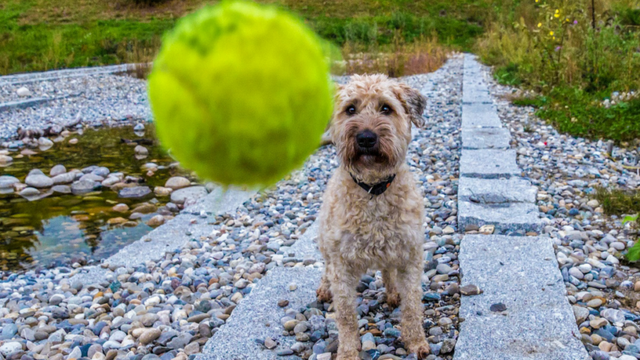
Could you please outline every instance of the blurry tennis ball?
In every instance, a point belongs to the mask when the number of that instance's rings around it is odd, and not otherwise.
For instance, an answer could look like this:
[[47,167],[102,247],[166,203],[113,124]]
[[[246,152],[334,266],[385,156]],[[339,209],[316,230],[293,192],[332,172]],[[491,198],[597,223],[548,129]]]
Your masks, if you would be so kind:
[[166,35],[149,77],[149,94],[159,140],[184,167],[194,171],[202,178],[226,185],[272,185],[304,162],[306,158],[316,150],[332,114],[333,102],[333,88],[329,72],[331,54],[327,55],[328,46],[297,18],[281,10],[248,2],[224,2],[218,5],[204,8],[180,20],[175,28]]

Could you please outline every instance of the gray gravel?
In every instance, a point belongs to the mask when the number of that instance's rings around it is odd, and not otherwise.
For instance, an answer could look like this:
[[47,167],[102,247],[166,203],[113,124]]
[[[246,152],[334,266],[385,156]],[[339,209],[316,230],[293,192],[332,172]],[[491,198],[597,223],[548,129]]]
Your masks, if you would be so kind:
[[[314,222],[320,207],[321,196],[331,172],[337,166],[334,147],[323,147],[308,159],[304,166],[275,187],[256,194],[236,209],[228,210],[217,216],[206,212],[193,214],[183,233],[187,239],[184,247],[169,246],[161,257],[141,263],[104,263],[101,276],[73,278],[87,269],[60,268],[5,275],[0,281],[0,357],[15,359],[186,359],[201,351],[207,340],[214,335],[268,270],[283,267],[316,266],[295,243]],[[426,325],[434,353],[450,359],[457,335],[457,317],[459,280],[457,255],[460,237],[456,232],[458,160],[460,151],[460,113],[461,59],[456,56],[434,75],[407,77],[405,81],[425,92],[429,98],[426,129],[418,133],[411,147],[408,161],[425,193],[427,266],[424,273]],[[148,115],[144,83],[133,78],[93,74],[86,79],[88,88],[78,97],[50,102],[53,107],[33,108],[0,113],[0,138],[12,138],[19,124],[39,128],[75,120],[79,115],[86,123],[97,124],[109,117],[108,126]],[[405,357],[406,353],[398,339],[397,312],[382,311],[382,317],[370,319],[379,323],[380,336],[376,335],[374,347],[388,359]],[[34,96],[55,96],[57,92],[74,92],[78,79],[67,78],[32,82]],[[362,295],[373,311],[376,299],[383,294],[380,274],[372,274],[362,280],[367,291]],[[7,101],[17,86],[4,83],[3,99]],[[335,331],[327,321],[326,336],[336,336]],[[309,344],[295,346],[302,356]],[[289,310],[278,313],[279,317],[295,315]]]
[[[552,239],[567,292],[567,297],[573,308],[582,341],[593,359],[619,359],[630,360],[640,358],[640,281],[637,264],[628,264],[623,261],[624,254],[636,242],[637,230],[629,224],[623,227],[620,217],[604,215],[601,205],[591,197],[597,187],[637,190],[640,179],[637,171],[622,166],[637,166],[640,152],[633,143],[621,148],[604,141],[594,141],[558,133],[554,128],[537,118],[531,107],[514,107],[507,98],[519,92],[515,89],[498,85],[492,80],[489,69],[484,67],[484,78],[492,83],[491,90],[498,100],[496,104],[501,118],[512,134],[512,146],[517,152],[517,162],[527,176],[538,189],[536,205],[543,215],[544,230]],[[611,147],[612,153],[607,156]]]
[[[150,120],[151,116],[146,91],[146,82],[129,76],[123,76],[104,74],[56,78],[23,82],[9,82],[0,77],[0,104],[11,103],[36,99],[53,99],[48,101],[24,108],[16,107],[6,109],[0,112],[0,141],[14,139],[17,135],[18,127],[29,129],[44,129],[55,125],[63,127],[80,122],[86,125],[104,125],[129,124],[138,119]],[[17,91],[25,87],[30,95],[19,96]]]

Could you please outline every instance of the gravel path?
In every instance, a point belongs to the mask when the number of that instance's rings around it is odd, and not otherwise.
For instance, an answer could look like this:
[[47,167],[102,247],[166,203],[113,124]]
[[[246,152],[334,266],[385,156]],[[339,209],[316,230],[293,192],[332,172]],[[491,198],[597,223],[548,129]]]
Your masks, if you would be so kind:
[[[150,113],[146,91],[146,82],[132,77],[100,73],[95,75],[54,77],[41,80],[37,78],[29,81],[18,81],[10,77],[0,77],[0,141],[6,142],[15,138],[19,127],[26,129],[41,130],[54,126],[60,130],[68,126],[80,123],[93,126],[127,124],[139,119],[150,119]],[[39,101],[38,105],[18,106],[20,102]],[[7,148],[12,143],[4,143]]]
[[491,83],[491,92],[496,96],[499,114],[513,136],[512,145],[517,151],[517,162],[527,176],[538,189],[536,205],[544,216],[544,232],[552,238],[567,291],[567,296],[573,308],[582,340],[593,359],[618,359],[631,360],[640,358],[640,303],[640,276],[636,265],[621,264],[623,253],[635,243],[637,234],[635,230],[621,224],[621,219],[615,216],[605,216],[599,202],[590,197],[598,186],[637,190],[640,179],[637,172],[624,169],[623,165],[636,166],[640,155],[638,149],[613,147],[612,157],[606,156],[610,145],[606,142],[576,138],[558,133],[554,128],[535,117],[531,107],[516,107],[503,97],[514,93],[516,89],[498,85],[492,80],[489,69],[484,67],[484,78]]
[[[60,268],[9,275],[0,280],[0,359],[188,359],[200,351],[206,342],[230,316],[235,308],[269,269],[304,265],[305,259],[290,255],[290,248],[315,221],[326,182],[336,165],[334,148],[325,146],[311,156],[303,167],[273,188],[255,195],[236,210],[215,216],[205,212],[191,220],[185,233],[190,239],[183,248],[170,249],[158,260],[113,267],[106,263],[100,277],[73,278],[85,269]],[[425,323],[434,352],[450,359],[457,335],[458,279],[457,253],[460,235],[456,234],[456,215],[460,117],[461,57],[455,57],[436,73],[405,78],[410,85],[425,90],[430,100],[427,111],[428,127],[417,134],[408,159],[425,193],[427,236],[425,247],[427,254],[424,279],[427,319]],[[90,87],[79,97],[50,102],[54,109],[19,109],[0,113],[0,138],[10,138],[18,125],[44,126],[48,124],[74,120],[78,113],[87,121],[99,122],[101,116],[147,116],[143,82],[127,77],[92,75],[85,80]],[[361,282],[363,325],[370,333],[363,339],[374,343],[369,352],[385,354],[381,358],[393,359],[406,356],[402,343],[398,341],[397,312],[389,312],[380,297],[382,285],[378,274],[370,274]],[[302,357],[314,356],[313,350],[325,352],[335,333],[329,313],[324,309],[309,310],[326,319],[318,339],[297,338],[303,345],[290,349]],[[73,91],[79,79],[67,78],[33,83],[42,85],[30,90],[41,96],[54,96],[56,91]],[[306,258],[308,266],[322,266]],[[61,86],[44,85],[54,81]]]
[[565,296],[565,290],[550,238],[540,234],[541,223],[535,202],[537,189],[521,176],[522,171],[517,167],[515,151],[507,147],[511,135],[502,128],[500,121],[487,122],[483,125],[472,125],[468,119],[499,119],[495,107],[486,101],[489,95],[488,87],[482,76],[482,69],[472,55],[466,55],[464,60],[462,146],[459,211],[459,224],[469,234],[462,239],[460,254],[460,270],[462,274],[462,291],[480,288],[473,295],[462,297],[460,315],[464,319],[454,360],[477,360],[479,352],[485,360],[548,360],[585,360],[589,357],[579,340],[574,314]]
[[[425,195],[426,227],[424,248],[426,255],[423,279],[425,318],[424,326],[433,352],[427,359],[451,359],[458,334],[459,282],[458,253],[461,236],[456,232],[458,160],[460,156],[460,108],[462,59],[456,56],[434,74],[403,78],[405,82],[423,92],[429,99],[426,111],[427,123],[426,128],[414,132],[414,139],[409,148],[408,161]],[[279,283],[269,278],[269,286],[280,290],[261,289],[262,297],[250,299],[255,303],[244,304],[240,321],[250,321],[250,314],[257,323],[251,331],[252,338],[242,340],[255,342],[245,347],[232,340],[242,338],[243,324],[230,324],[223,330],[224,336],[211,338],[201,360],[220,360],[228,358],[220,354],[233,354],[237,358],[273,359],[278,356],[295,356],[313,360],[328,359],[336,352],[338,344],[334,310],[331,303],[319,303],[314,299],[320,273],[311,269],[305,273],[316,281],[302,285],[295,275],[287,276],[280,272],[267,275],[282,279]],[[387,307],[381,273],[369,272],[358,285],[357,307],[362,349],[360,357],[364,359],[386,359],[415,358],[415,354],[408,354],[400,338],[400,310]],[[287,265],[315,267],[319,265],[313,258],[299,257],[298,261]],[[302,299],[313,300],[301,307]],[[294,281],[294,291],[287,286]],[[266,321],[273,323],[267,327],[262,324]],[[300,255],[295,251],[287,251],[295,255]]]

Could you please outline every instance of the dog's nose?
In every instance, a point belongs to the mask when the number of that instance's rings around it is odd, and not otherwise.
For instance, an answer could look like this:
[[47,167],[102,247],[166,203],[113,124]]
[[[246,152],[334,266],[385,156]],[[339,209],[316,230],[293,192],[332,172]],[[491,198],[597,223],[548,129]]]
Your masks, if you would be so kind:
[[373,132],[369,130],[364,130],[356,135],[356,140],[358,145],[363,148],[371,148],[375,146],[378,140],[378,139],[377,135]]

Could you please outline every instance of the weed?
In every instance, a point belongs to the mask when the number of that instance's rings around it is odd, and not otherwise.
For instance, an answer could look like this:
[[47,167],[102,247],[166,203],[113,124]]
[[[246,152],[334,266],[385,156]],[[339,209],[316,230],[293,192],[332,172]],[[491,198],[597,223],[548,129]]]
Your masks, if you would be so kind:
[[617,189],[612,189],[598,188],[593,196],[602,206],[606,215],[614,215],[633,214],[640,213],[640,193]]
[[635,10],[622,7],[621,1],[615,5],[607,0],[594,0],[594,7],[591,0],[564,1],[560,0],[531,0],[520,4],[516,9],[520,15],[509,23],[503,18],[492,23],[489,29],[478,42],[476,48],[484,61],[495,66],[495,77],[499,83],[521,86],[538,92],[541,96],[532,102],[538,107],[538,115],[557,126],[559,130],[577,136],[592,138],[609,138],[619,142],[631,139],[640,135],[640,126],[636,125],[640,103],[632,99],[619,102],[609,107],[603,105],[603,101],[617,91],[624,92],[639,89],[640,83],[640,33],[632,26],[625,26],[634,22]]

